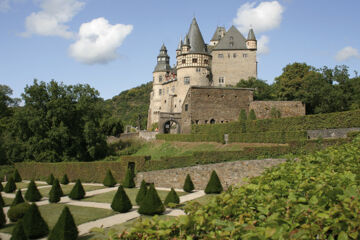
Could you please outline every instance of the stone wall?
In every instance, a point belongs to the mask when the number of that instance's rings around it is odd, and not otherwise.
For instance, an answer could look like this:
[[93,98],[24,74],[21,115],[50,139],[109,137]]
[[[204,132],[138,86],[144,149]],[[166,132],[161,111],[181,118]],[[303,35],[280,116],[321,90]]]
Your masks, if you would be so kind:
[[139,138],[142,139],[147,140],[145,141],[155,140],[156,138],[156,136],[159,132],[142,131],[141,131],[139,133]]
[[281,117],[288,117],[303,116],[306,114],[305,111],[305,104],[304,104],[300,101],[255,101],[250,103],[250,105],[249,110],[253,109],[255,112],[257,119],[264,119],[271,118],[271,108],[275,108],[281,112]]
[[313,130],[309,130],[307,131],[308,137],[309,139],[326,138],[346,138],[348,132],[356,131],[360,131],[360,128],[342,128],[340,129],[331,129]]
[[225,189],[229,186],[236,184],[242,184],[244,178],[258,176],[267,168],[277,165],[286,161],[285,159],[265,159],[263,160],[257,160],[239,161],[205,165],[201,165],[190,167],[171,169],[147,172],[138,172],[136,178],[136,184],[138,187],[143,179],[147,182],[153,182],[158,187],[164,187],[168,188],[172,187],[177,188],[182,188],[187,174],[190,174],[191,177],[196,189],[205,189],[212,171],[215,169]]

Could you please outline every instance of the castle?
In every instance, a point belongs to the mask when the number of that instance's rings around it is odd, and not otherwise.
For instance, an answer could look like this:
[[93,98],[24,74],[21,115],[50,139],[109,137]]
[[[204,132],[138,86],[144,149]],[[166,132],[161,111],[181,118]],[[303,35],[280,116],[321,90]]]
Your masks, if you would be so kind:
[[176,65],[171,68],[169,57],[164,43],[157,58],[157,63],[153,72],[153,89],[150,96],[150,105],[148,113],[148,130],[157,124],[160,133],[190,133],[192,124],[223,123],[236,120],[242,108],[249,112],[249,107],[253,100],[253,89],[228,88],[234,86],[242,79],[246,80],[251,77],[257,78],[257,61],[256,57],[257,47],[257,41],[253,29],[250,29],[246,39],[234,26],[227,30],[223,27],[217,27],[209,45],[204,42],[200,29],[195,18],[191,22],[189,30],[184,39],[180,41],[176,51]]

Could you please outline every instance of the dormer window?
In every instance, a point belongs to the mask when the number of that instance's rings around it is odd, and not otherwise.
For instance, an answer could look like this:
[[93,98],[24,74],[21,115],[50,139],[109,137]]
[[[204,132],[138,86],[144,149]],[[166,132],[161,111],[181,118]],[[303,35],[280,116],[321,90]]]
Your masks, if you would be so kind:
[[162,80],[162,76],[159,76],[159,82],[162,82],[163,78]]

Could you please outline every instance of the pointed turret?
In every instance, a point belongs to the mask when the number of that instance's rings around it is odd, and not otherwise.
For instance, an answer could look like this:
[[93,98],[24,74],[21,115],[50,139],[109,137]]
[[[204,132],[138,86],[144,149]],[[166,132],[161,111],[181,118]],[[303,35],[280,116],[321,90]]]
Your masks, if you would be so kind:
[[157,58],[157,64],[154,70],[154,72],[165,72],[170,70],[171,68],[169,62],[170,62],[169,59],[170,59],[167,53],[167,50],[165,45],[163,44],[161,47],[160,52]]
[[188,35],[186,35],[184,39],[184,41],[182,45],[182,53],[188,53],[190,49],[190,43]]
[[252,28],[250,28],[248,35],[247,41],[248,39],[248,41],[251,40],[256,40],[256,38],[254,32]]
[[246,45],[249,50],[256,50],[257,48],[257,42],[254,32],[252,28],[250,28],[248,35],[248,37],[246,41]]
[[181,50],[183,43],[182,39],[180,37],[180,42],[179,42],[177,50]]
[[187,34],[184,39],[183,46],[190,46],[190,42],[189,39],[188,34]]
[[190,43],[190,52],[193,53],[205,53],[207,52],[205,43],[204,41],[198,25],[195,17],[194,17],[191,24],[189,29],[188,36]]

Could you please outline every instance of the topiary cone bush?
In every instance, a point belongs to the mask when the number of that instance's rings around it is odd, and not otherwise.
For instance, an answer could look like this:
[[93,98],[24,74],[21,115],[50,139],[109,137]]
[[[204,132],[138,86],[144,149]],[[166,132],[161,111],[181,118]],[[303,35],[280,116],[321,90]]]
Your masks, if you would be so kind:
[[5,203],[1,194],[0,195],[0,206],[3,207],[5,206]]
[[129,198],[124,190],[123,186],[120,185],[113,199],[111,206],[111,208],[115,211],[122,213],[128,212],[132,207],[131,200],[130,202]]
[[189,193],[193,191],[194,189],[194,185],[189,174],[187,174],[184,184],[183,189],[184,191]]
[[138,211],[140,214],[149,215],[162,214],[165,210],[165,208],[153,184],[151,184],[145,196],[145,197],[141,203]]
[[208,194],[217,194],[222,192],[223,190],[223,188],[217,174],[216,174],[215,170],[214,170],[211,175],[210,179],[205,189],[205,193]]
[[20,221],[22,220],[18,221],[14,228],[13,227],[12,235],[10,239],[11,240],[28,240],[28,239],[25,233],[22,221]]
[[63,179],[62,177],[61,184],[67,185],[68,183],[69,185],[69,180],[67,174],[64,174]]
[[103,184],[104,186],[109,187],[114,187],[116,185],[116,181],[111,172],[111,170],[108,170],[104,179]]
[[30,205],[26,202],[24,202],[11,207],[10,208],[7,213],[7,215],[11,222],[17,222],[18,220],[23,218],[23,217],[30,207]]
[[68,207],[66,206],[65,206],[59,218],[51,232],[48,238],[48,240],[76,240],[78,236],[78,230],[73,217]]
[[139,191],[138,192],[136,197],[136,201],[137,205],[140,205],[141,201],[144,199],[147,191],[147,186],[145,181],[143,180],[142,180]]
[[60,201],[62,196],[64,195],[62,189],[58,180],[59,179],[55,179],[55,180],[50,191],[49,196],[49,202],[52,203],[56,203]]
[[180,202],[179,196],[178,196],[176,192],[172,187],[171,190],[168,194],[164,202],[165,207],[166,206],[170,203],[172,203],[179,204]]
[[31,180],[28,186],[27,190],[25,194],[25,199],[28,201],[33,202],[40,201],[42,197],[42,196],[39,191],[34,181],[35,180]]
[[4,226],[6,223],[6,219],[3,208],[1,205],[0,214],[0,227]]
[[0,182],[0,191],[1,193],[4,189],[4,188],[1,181]]
[[25,202],[24,198],[23,198],[21,190],[18,190],[14,199],[11,205],[12,206],[14,206],[21,203]]
[[16,168],[13,174],[13,177],[16,183],[17,182],[22,182],[22,179],[17,169]]
[[81,183],[80,179],[78,179],[75,184],[69,195],[70,198],[74,200],[79,200],[84,198],[85,196],[85,191]]
[[256,120],[256,115],[254,109],[251,109],[249,113],[249,119],[252,120]]
[[25,214],[23,218],[23,224],[25,232],[28,238],[33,239],[41,238],[46,236],[49,232],[49,229],[47,224],[42,217],[38,208],[36,204],[34,203],[33,203]]
[[51,173],[46,182],[48,183],[46,184],[52,185],[55,179],[54,175]]
[[135,186],[134,178],[134,174],[132,173],[131,169],[128,168],[126,172],[126,174],[125,178],[123,182],[123,187],[128,188],[134,188]]
[[4,188],[4,192],[7,193],[13,193],[16,189],[17,188],[14,180],[13,177],[10,177]]

